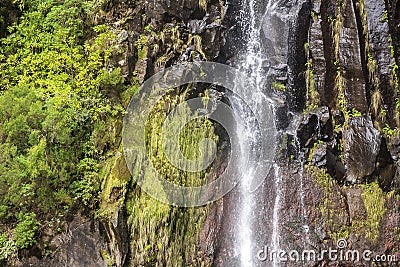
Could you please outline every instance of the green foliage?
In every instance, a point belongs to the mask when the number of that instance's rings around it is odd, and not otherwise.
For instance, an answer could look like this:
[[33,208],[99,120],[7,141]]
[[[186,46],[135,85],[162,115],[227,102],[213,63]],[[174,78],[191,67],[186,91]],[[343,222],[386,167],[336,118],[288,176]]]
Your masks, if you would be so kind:
[[0,261],[8,258],[15,253],[15,252],[17,248],[15,242],[15,241],[8,239],[7,235],[5,233],[0,235]]
[[147,58],[148,50],[148,37],[145,35],[141,35],[137,41],[136,42],[136,47],[138,51],[138,57],[139,59],[143,59]]
[[18,248],[25,248],[34,244],[38,222],[44,221],[44,215],[60,213],[77,203],[82,203],[90,207],[96,206],[100,181],[99,175],[100,163],[105,156],[105,149],[115,147],[117,141],[110,137],[110,117],[117,121],[122,115],[123,109],[119,102],[119,94],[125,90],[119,68],[110,67],[109,59],[115,53],[116,35],[107,25],[89,25],[92,10],[95,5],[94,1],[68,0],[64,1],[48,0],[26,0],[17,2],[24,11],[19,23],[10,27],[10,35],[0,40],[0,196],[0,221],[10,221],[8,230],[13,230],[15,243]]
[[384,9],[383,14],[380,20],[381,22],[385,22],[388,23],[389,21],[388,11],[386,9],[385,11]]
[[366,232],[366,237],[374,241],[378,238],[379,234],[381,220],[383,219],[386,211],[385,204],[386,199],[386,195],[379,186],[377,182],[373,182],[373,183],[365,185],[362,195],[363,200],[367,213],[367,218],[365,222]]
[[276,82],[276,81],[272,83],[272,89],[275,90],[285,92],[286,90],[286,85],[280,82]]
[[381,130],[385,137],[389,138],[395,135],[397,131],[395,130],[397,129],[392,129],[387,123],[386,126]]
[[30,213],[23,213],[19,214],[18,219],[18,223],[14,230],[14,237],[15,243],[18,248],[27,248],[35,244],[36,242],[35,235],[38,228],[38,223],[36,219],[36,214],[32,212],[28,212]]
[[[193,262],[193,266],[202,266],[196,262],[198,258],[196,254],[198,237],[209,207],[191,208],[183,209],[162,203],[139,191],[136,187],[129,191],[126,205],[129,215],[129,222],[131,226],[132,244],[134,251],[133,265],[139,265],[142,258],[150,266],[173,266],[183,266],[188,258]],[[164,96],[155,106],[149,117],[149,122],[146,129],[148,152],[152,164],[163,178],[173,183],[185,186],[200,186],[207,182],[209,169],[197,172],[183,171],[171,164],[164,152],[162,138],[162,128],[168,113],[179,105],[184,105],[185,93],[178,95],[173,91],[168,95]],[[167,140],[179,137],[179,145],[174,149],[180,149],[183,155],[189,159],[197,159],[204,156],[198,148],[203,140],[210,139],[217,143],[217,137],[214,133],[214,129],[211,121],[204,119],[193,119],[182,128],[170,133],[180,133],[172,137],[166,136]],[[171,125],[177,125],[176,120],[182,119],[184,122],[189,114],[188,107],[182,109],[176,119],[172,120]],[[151,168],[144,164],[139,166],[136,170],[142,170],[142,175],[150,174]],[[208,105],[208,92],[203,98],[204,105]],[[116,186],[121,182],[115,181]]]
[[78,172],[80,173],[81,179],[73,182],[70,187],[76,199],[80,199],[85,205],[89,206],[93,206],[93,202],[96,198],[98,193],[99,187],[99,183],[100,183],[98,174],[99,170],[99,165],[96,160],[90,158],[86,158],[82,160],[78,166]]

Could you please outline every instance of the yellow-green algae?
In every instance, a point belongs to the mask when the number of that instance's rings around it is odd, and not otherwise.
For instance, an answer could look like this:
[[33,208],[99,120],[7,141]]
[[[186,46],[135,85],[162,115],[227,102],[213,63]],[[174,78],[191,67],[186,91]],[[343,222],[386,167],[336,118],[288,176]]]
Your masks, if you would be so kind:
[[[108,162],[108,175],[103,184],[101,209],[99,213],[102,216],[111,220],[124,204],[128,213],[128,222],[131,239],[131,245],[132,266],[146,265],[155,266],[206,266],[198,247],[198,236],[210,207],[188,208],[181,208],[162,203],[140,190],[139,186],[130,182],[130,176],[127,172],[126,163],[120,153]],[[206,183],[210,168],[200,172],[186,172],[178,169],[171,164],[162,150],[162,126],[168,114],[172,109],[186,100],[186,94],[171,91],[171,93],[163,97],[152,110],[146,127],[148,155],[155,168],[161,175],[165,179],[176,184],[188,186],[198,186]],[[209,119],[195,119],[188,123],[179,134],[179,144],[183,155],[189,159],[195,159],[201,156],[198,147],[201,140],[208,138],[217,142],[218,138],[214,133],[214,127]],[[150,166],[140,165],[142,175],[152,175]],[[141,173],[134,169],[134,175]],[[184,117],[189,114],[179,114]],[[132,177],[134,182],[138,177]],[[207,101],[203,101],[206,106]]]

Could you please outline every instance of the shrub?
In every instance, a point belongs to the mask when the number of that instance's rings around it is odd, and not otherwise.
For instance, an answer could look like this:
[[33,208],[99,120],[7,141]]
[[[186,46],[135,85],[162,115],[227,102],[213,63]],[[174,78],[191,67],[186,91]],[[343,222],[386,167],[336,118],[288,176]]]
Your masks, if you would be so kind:
[[19,222],[15,228],[14,231],[14,238],[16,246],[21,249],[30,247],[36,243],[35,235],[38,228],[38,223],[36,219],[36,214],[32,212],[28,212],[30,213],[21,213],[18,217]]

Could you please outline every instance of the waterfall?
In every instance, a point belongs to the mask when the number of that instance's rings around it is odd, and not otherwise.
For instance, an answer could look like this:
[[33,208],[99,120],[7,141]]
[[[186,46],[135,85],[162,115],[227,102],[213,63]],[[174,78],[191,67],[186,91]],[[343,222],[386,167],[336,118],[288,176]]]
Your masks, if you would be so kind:
[[[282,191],[282,176],[280,170],[280,168],[278,164],[274,164],[275,178],[275,184],[276,192],[274,205],[273,212],[273,221],[272,242],[272,247],[273,251],[279,251],[280,247],[280,243],[279,236],[280,238],[279,216],[279,212],[281,204],[281,200],[283,192]],[[279,263],[275,257],[273,260],[273,266],[277,266]]]
[[[267,73],[263,67],[264,62],[268,60],[263,50],[263,46],[261,34],[261,24],[263,16],[259,9],[260,1],[252,0],[244,0],[241,21],[241,26],[246,35],[244,52],[238,65],[239,69],[249,76],[251,83],[244,87],[246,91],[243,92],[251,103],[246,103],[254,110],[249,110],[243,106],[243,103],[233,96],[230,98],[236,117],[246,118],[246,125],[237,127],[239,146],[242,152],[239,160],[238,171],[242,176],[241,182],[238,188],[238,196],[237,203],[239,212],[238,213],[237,224],[236,228],[237,234],[236,249],[241,267],[249,267],[256,266],[255,257],[255,235],[254,222],[257,215],[255,211],[257,208],[257,193],[255,189],[252,185],[256,175],[268,175],[256,173],[254,169],[248,167],[248,159],[243,156],[245,150],[250,149],[256,151],[258,148],[257,139],[259,135],[255,129],[255,122],[250,112],[255,111],[259,114],[264,114],[265,102],[269,100],[265,94]],[[266,13],[271,7],[271,0],[269,0],[266,6]],[[276,206],[280,205],[280,193],[275,202]],[[280,184],[280,178],[278,175],[276,185]],[[278,236],[279,232],[275,230],[274,224],[274,233]],[[249,146],[246,140],[250,140],[251,145]],[[276,211],[280,208],[276,207]]]

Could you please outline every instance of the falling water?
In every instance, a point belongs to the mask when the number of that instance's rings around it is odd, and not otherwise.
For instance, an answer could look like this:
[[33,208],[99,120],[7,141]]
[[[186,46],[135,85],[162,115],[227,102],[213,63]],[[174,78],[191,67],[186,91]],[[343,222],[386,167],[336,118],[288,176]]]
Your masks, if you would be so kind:
[[301,146],[300,142],[296,133],[294,135],[294,142],[296,150],[296,153],[299,159],[300,168],[299,170],[300,182],[300,186],[299,190],[300,200],[302,215],[304,222],[305,222],[303,226],[304,232],[306,234],[306,238],[308,236],[309,228],[308,224],[307,223],[307,215],[305,203],[304,179],[304,165],[305,163],[304,154],[301,150]]
[[[281,204],[281,200],[283,192],[282,191],[282,176],[280,170],[280,168],[278,164],[274,164],[275,176],[275,183],[276,193],[273,211],[273,222],[272,243],[272,247],[273,251],[278,251],[280,248],[280,243],[279,236],[280,238],[279,216],[279,212]],[[279,263],[275,257],[273,260],[273,266],[277,266]]]
[[[238,231],[237,235],[236,250],[239,256],[240,266],[245,267],[251,267],[257,265],[254,261],[255,253],[255,248],[254,239],[255,234],[254,225],[255,216],[254,212],[257,202],[256,193],[250,185],[254,179],[256,174],[254,169],[248,167],[248,159],[244,157],[244,150],[250,149],[257,150],[257,145],[248,147],[246,140],[257,140],[258,134],[254,127],[256,122],[252,119],[251,111],[243,107],[236,98],[231,99],[233,108],[237,117],[248,118],[246,125],[237,127],[243,127],[246,129],[238,128],[237,130],[240,149],[242,150],[238,171],[242,173],[242,181],[239,187],[239,198],[238,203],[239,207],[239,211],[236,229]],[[267,59],[262,47],[261,26],[262,18],[266,15],[257,10],[260,3],[255,0],[244,0],[242,14],[242,29],[246,30],[247,35],[244,55],[239,65],[239,69],[248,74],[252,83],[246,87],[246,94],[252,103],[246,103],[261,114],[265,106],[266,97],[265,93],[265,81],[266,74],[263,68],[263,62]],[[269,0],[266,7],[266,14],[271,7],[271,0]],[[280,231],[275,231],[275,220],[274,222],[274,233],[277,237]],[[277,196],[276,206],[280,204],[279,196]],[[277,180],[277,187],[281,182]],[[278,175],[277,179],[280,179]]]

